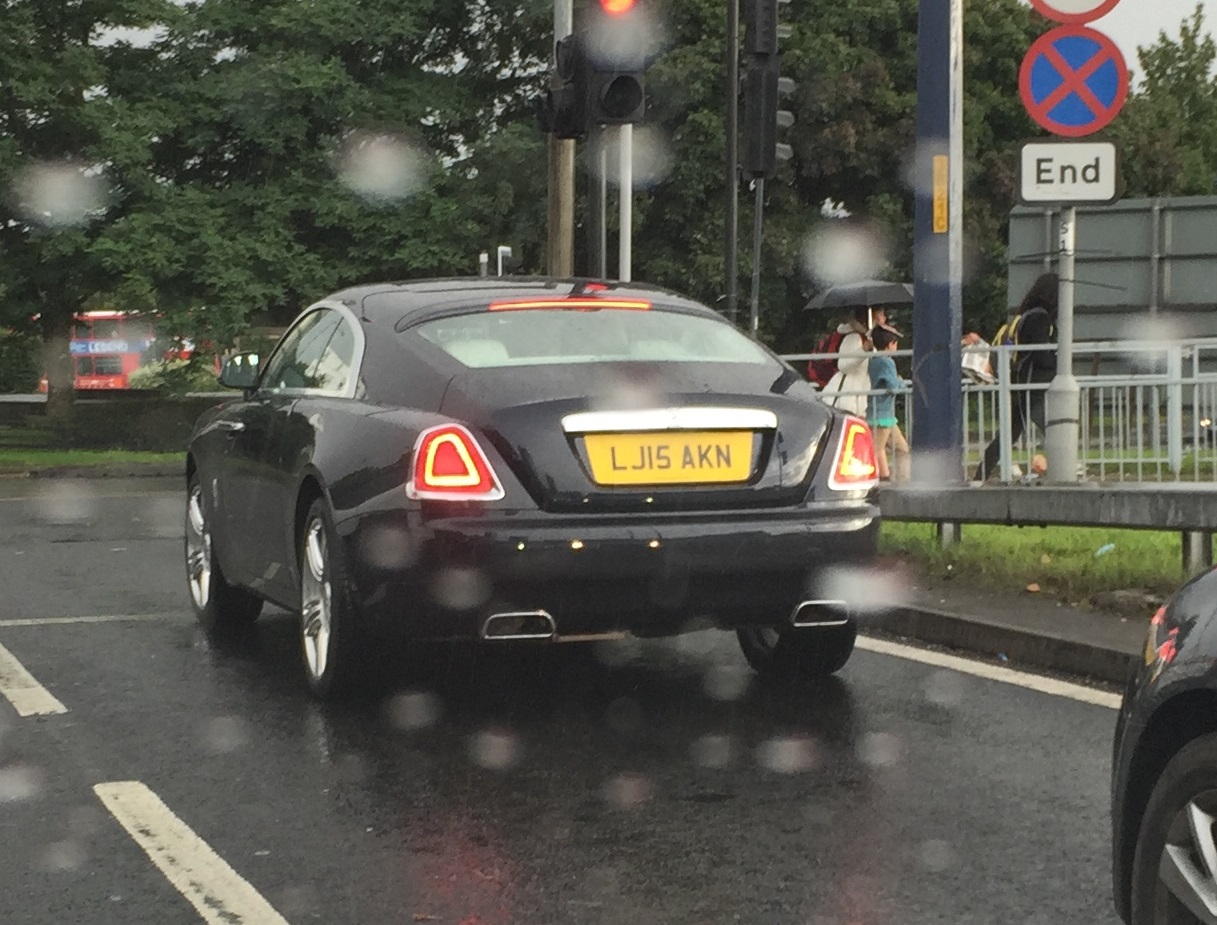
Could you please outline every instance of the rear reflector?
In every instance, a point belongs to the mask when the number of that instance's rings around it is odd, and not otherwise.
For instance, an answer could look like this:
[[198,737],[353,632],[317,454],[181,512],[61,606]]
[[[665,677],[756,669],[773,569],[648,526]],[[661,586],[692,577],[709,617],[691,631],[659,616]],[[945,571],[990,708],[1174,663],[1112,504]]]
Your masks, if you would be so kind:
[[498,500],[504,496],[503,490],[489,462],[473,436],[465,427],[457,424],[444,424],[425,430],[419,436],[414,449],[412,477],[406,487],[408,497],[423,500]]
[[868,490],[879,483],[876,452],[871,431],[865,422],[856,418],[847,418],[840,443],[829,479],[829,487],[835,490]]
[[624,299],[575,297],[563,298],[559,297],[550,299],[505,300],[490,303],[489,310],[494,311],[558,309],[556,310],[615,310],[646,311],[652,309],[651,301],[635,299]]

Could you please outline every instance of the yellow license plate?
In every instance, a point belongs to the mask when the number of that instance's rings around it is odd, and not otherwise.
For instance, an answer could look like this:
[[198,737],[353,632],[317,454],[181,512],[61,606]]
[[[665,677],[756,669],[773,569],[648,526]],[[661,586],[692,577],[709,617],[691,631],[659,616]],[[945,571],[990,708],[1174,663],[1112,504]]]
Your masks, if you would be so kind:
[[593,479],[598,485],[726,484],[748,481],[752,467],[753,434],[749,432],[695,432],[689,431],[622,434],[588,434],[584,439]]

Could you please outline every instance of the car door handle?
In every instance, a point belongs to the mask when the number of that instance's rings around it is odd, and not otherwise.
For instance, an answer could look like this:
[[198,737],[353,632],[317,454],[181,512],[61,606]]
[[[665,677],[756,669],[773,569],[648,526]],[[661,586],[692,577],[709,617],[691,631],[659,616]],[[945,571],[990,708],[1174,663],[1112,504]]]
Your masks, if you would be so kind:
[[216,429],[228,432],[233,434],[243,432],[247,426],[243,422],[223,421],[218,421],[213,425]]

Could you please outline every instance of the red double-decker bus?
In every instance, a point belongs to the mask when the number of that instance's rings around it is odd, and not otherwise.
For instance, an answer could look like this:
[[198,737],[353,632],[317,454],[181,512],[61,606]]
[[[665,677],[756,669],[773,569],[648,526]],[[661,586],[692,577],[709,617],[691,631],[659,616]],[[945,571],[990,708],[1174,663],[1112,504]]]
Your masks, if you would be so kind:
[[70,350],[74,367],[76,390],[128,389],[130,374],[140,367],[146,352],[156,341],[151,321],[136,315],[120,311],[89,311],[77,315],[70,340]]

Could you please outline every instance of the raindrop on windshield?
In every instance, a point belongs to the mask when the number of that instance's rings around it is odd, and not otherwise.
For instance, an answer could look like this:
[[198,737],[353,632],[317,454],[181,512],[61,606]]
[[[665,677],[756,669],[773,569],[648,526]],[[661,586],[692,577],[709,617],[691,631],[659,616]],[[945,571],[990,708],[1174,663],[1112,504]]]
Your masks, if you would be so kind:
[[622,809],[635,809],[651,799],[654,789],[652,782],[640,772],[624,772],[610,779],[605,785],[604,794],[606,801],[615,807]]
[[803,250],[803,267],[805,272],[818,286],[825,287],[847,284],[882,276],[888,267],[887,246],[883,236],[877,229],[853,223],[831,221],[820,224],[806,239]]
[[395,695],[386,702],[385,711],[389,723],[395,728],[402,731],[415,731],[427,728],[437,723],[442,715],[443,709],[441,701],[434,694],[423,691],[407,691]]
[[843,601],[851,615],[876,614],[895,609],[905,604],[908,598],[908,579],[899,568],[871,568],[840,565],[828,568],[818,575],[813,587],[808,589],[818,600]]
[[735,754],[735,748],[731,738],[725,735],[709,734],[701,737],[694,741],[691,747],[691,756],[694,763],[704,768],[717,769],[727,768],[733,761]]
[[932,838],[921,843],[920,850],[920,859],[923,865],[928,869],[935,872],[947,871],[955,861],[955,854],[948,842]]
[[75,840],[69,839],[55,842],[46,847],[39,861],[39,866],[44,870],[54,873],[68,872],[79,869],[86,863],[88,856],[84,847]]
[[68,162],[45,162],[30,166],[18,173],[14,185],[14,191],[19,209],[29,221],[49,227],[60,228],[83,224],[104,214],[108,204],[108,188],[104,179],[97,170]]
[[928,677],[925,683],[926,697],[929,702],[936,705],[946,707],[953,707],[958,705],[963,701],[964,685],[964,679],[957,673],[944,670],[934,672]]
[[605,712],[605,720],[609,727],[619,734],[626,736],[634,736],[641,730],[643,723],[643,714],[641,708],[635,700],[627,697],[620,697],[609,704]]
[[438,573],[433,580],[431,590],[435,601],[453,610],[467,610],[472,609],[484,603],[489,599],[492,590],[490,582],[483,572],[474,568],[455,567],[446,569]]
[[94,490],[88,483],[82,480],[58,480],[51,484],[40,486],[37,492],[35,505],[38,516],[48,524],[67,525],[86,523],[95,516],[98,506]]
[[714,700],[725,702],[735,701],[744,697],[752,681],[753,673],[743,664],[719,664],[709,668],[703,679],[703,688],[708,697]]
[[430,159],[425,152],[400,134],[357,131],[348,136],[337,155],[337,170],[341,182],[362,198],[374,204],[390,203],[401,200],[419,191],[425,183],[430,166]]
[[502,771],[515,766],[521,758],[522,749],[518,739],[513,732],[502,729],[493,729],[480,732],[473,736],[470,746],[471,756],[476,764],[488,769]]
[[[632,175],[632,188],[638,190],[651,189],[666,180],[673,170],[675,161],[668,138],[659,127],[643,125],[635,128],[632,134],[631,161]],[[602,136],[602,140],[589,146],[587,156],[587,169],[595,177],[604,176],[610,186],[621,187],[621,153],[619,133],[613,132]]]
[[865,734],[858,746],[858,755],[865,764],[878,768],[884,768],[891,767],[898,763],[902,755],[902,745],[898,737],[889,733],[878,732]]
[[0,803],[11,803],[34,799],[42,793],[44,776],[40,769],[27,765],[14,765],[0,768]]
[[211,719],[204,724],[201,737],[205,749],[211,753],[221,754],[234,752],[247,745],[250,739],[250,733],[244,721],[237,716],[219,716]]
[[814,768],[817,762],[815,743],[807,737],[795,736],[782,738],[773,738],[762,743],[757,749],[757,760],[761,766],[776,773],[791,774],[808,771]]

